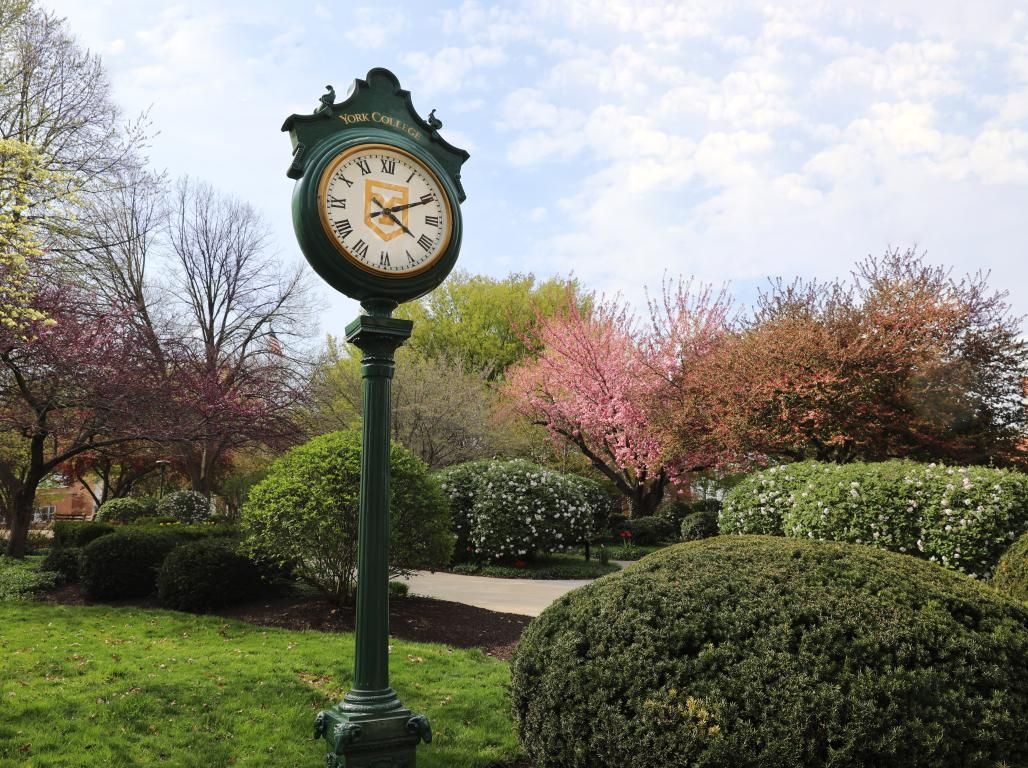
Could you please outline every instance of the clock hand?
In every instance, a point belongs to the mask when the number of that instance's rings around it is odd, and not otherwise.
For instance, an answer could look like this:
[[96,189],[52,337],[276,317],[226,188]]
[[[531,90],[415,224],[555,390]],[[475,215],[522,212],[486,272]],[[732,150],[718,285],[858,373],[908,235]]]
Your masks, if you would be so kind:
[[379,206],[383,210],[370,213],[371,216],[382,214],[387,216],[406,233],[412,237],[414,237],[413,233],[392,213],[393,209],[386,208],[378,199],[373,196],[371,198],[372,202]]
[[433,198],[429,200],[420,200],[420,201],[390,208],[385,208],[381,211],[372,212],[369,216],[374,217],[383,214],[387,214],[400,211],[431,202]]

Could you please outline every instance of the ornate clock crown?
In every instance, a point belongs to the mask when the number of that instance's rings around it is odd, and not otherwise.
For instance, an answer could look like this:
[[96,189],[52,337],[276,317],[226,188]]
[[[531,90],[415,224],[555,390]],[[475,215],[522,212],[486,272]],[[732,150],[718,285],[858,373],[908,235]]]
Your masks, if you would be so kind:
[[293,159],[286,176],[299,180],[308,171],[312,148],[338,132],[361,127],[381,129],[399,134],[418,148],[429,153],[449,175],[456,188],[459,203],[466,198],[460,179],[460,167],[469,157],[469,153],[450,144],[438,134],[443,123],[435,116],[434,108],[426,121],[413,108],[410,92],[402,88],[396,76],[386,68],[373,68],[364,79],[356,78],[345,100],[337,104],[335,89],[330,85],[326,85],[326,93],[320,97],[320,104],[311,115],[293,114],[285,120],[281,130],[289,132],[293,148]]

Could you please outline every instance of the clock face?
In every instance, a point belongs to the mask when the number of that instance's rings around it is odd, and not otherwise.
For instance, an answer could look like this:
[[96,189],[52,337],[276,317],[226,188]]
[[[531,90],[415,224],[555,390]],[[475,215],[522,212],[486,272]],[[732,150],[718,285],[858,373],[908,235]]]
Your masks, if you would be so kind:
[[385,144],[364,144],[344,151],[330,162],[321,177],[318,190],[318,203],[321,221],[327,235],[340,253],[359,267],[374,274],[401,278],[416,275],[428,269],[446,251],[452,231],[452,214],[446,193],[433,172],[411,154]]

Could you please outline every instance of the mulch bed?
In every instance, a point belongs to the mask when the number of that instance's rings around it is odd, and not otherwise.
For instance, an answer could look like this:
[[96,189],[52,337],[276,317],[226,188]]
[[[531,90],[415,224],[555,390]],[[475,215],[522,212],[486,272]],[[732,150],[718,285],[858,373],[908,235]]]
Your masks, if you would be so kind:
[[[531,618],[523,615],[495,612],[458,603],[422,597],[390,599],[390,630],[391,636],[412,641],[441,643],[460,648],[479,648],[488,655],[509,661],[520,636]],[[349,632],[354,630],[355,612],[353,608],[337,607],[319,598],[306,595],[288,595],[261,599],[215,611],[215,615],[237,619],[257,625],[277,627],[293,630],[314,630],[332,632]],[[46,599],[52,602],[81,605],[90,603],[83,596],[79,585],[67,585],[51,592]],[[103,603],[110,605],[129,605],[146,608],[161,608],[153,598]]]
[[[422,597],[408,597],[390,600],[390,634],[394,637],[413,641],[441,643],[460,648],[481,648],[485,654],[509,661],[520,636],[531,618],[523,615],[495,612],[458,603]],[[310,629],[333,632],[346,632],[354,630],[355,612],[353,608],[338,608],[321,600],[291,596],[253,602],[218,611],[218,615],[239,619],[254,624],[300,630]]]

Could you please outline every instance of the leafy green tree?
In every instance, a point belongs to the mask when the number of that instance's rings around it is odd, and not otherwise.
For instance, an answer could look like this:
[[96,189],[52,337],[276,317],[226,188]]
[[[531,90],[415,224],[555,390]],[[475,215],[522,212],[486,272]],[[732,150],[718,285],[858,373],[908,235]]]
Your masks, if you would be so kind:
[[[434,468],[497,455],[524,457],[567,468],[567,461],[555,456],[545,434],[499,402],[492,384],[502,379],[508,368],[538,351],[532,341],[534,329],[541,320],[565,309],[569,303],[584,304],[577,282],[554,279],[539,282],[531,275],[513,274],[501,279],[456,272],[444,285],[420,301],[401,306],[397,315],[414,321],[412,338],[398,353],[394,383],[393,437]],[[361,396],[360,361],[330,338],[316,378],[314,406],[311,411],[312,431],[353,427],[360,422]]]
[[579,290],[578,282],[553,279],[538,282],[532,274],[515,274],[499,279],[457,271],[439,288],[418,302],[403,305],[396,314],[414,321],[413,333],[408,345],[410,349],[424,358],[445,360],[472,373],[486,372],[488,380],[501,379],[506,370],[535,351],[531,343],[532,332],[539,320],[561,310],[566,305],[568,292],[578,298]]

